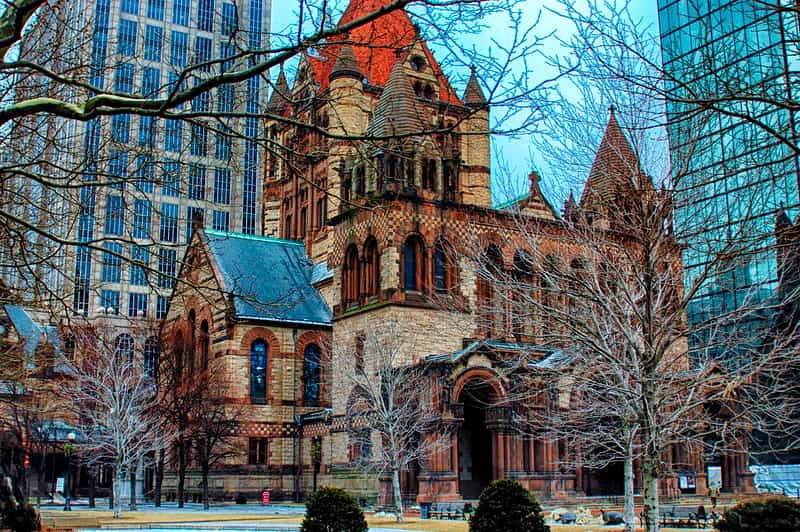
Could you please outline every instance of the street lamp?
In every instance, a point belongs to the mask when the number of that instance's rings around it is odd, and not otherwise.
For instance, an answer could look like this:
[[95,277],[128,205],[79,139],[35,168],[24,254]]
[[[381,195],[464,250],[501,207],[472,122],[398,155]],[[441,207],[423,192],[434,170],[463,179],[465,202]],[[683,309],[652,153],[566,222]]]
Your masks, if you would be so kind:
[[74,431],[67,434],[67,442],[64,447],[64,455],[66,459],[66,467],[64,487],[65,502],[64,511],[71,511],[71,499],[70,501],[71,481],[70,475],[71,469],[71,457],[74,451],[73,445],[76,438]]

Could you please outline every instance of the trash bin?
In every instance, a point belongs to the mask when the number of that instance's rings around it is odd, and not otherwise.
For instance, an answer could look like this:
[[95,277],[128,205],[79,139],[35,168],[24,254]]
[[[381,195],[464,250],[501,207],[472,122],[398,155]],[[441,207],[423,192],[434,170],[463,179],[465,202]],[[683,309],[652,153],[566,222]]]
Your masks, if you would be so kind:
[[421,519],[430,519],[431,503],[420,503],[420,515]]
[[268,489],[264,489],[261,493],[261,501],[262,505],[266,505],[270,504],[270,492]]

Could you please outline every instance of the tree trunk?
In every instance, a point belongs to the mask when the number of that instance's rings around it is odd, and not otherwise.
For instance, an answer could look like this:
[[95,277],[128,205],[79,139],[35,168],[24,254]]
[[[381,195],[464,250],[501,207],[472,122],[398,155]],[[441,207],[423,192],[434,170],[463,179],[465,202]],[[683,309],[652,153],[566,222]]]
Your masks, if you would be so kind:
[[632,443],[627,442],[626,457],[624,464],[624,521],[625,525],[624,532],[634,532],[636,519],[635,512],[634,485],[634,467]]
[[132,512],[137,510],[136,499],[136,492],[137,470],[136,464],[135,464],[129,468],[129,479],[130,489],[129,508]]
[[97,468],[96,465],[89,468],[89,508],[96,508],[96,494],[95,490],[96,486]]
[[178,453],[179,457],[178,480],[177,490],[178,500],[178,508],[184,508],[184,494],[185,484],[186,468],[185,443],[182,439],[179,444]]
[[209,510],[210,507],[209,502],[209,467],[207,463],[202,464],[202,486],[203,508],[205,510]]
[[154,503],[157,508],[161,506],[162,489],[165,463],[165,452],[162,448],[159,452],[155,470],[155,476]]
[[397,449],[393,445],[392,452],[392,464],[391,464],[393,496],[395,509],[395,513],[397,522],[404,522],[403,506],[400,482],[400,471],[399,458]]
[[122,488],[124,484],[124,470],[121,464],[117,463],[115,470],[114,493],[113,502],[114,518],[119,518],[122,513],[122,498],[120,495],[122,492]]
[[116,497],[116,492],[115,494],[116,486],[115,487],[116,479],[116,471],[118,470],[112,468],[112,479],[108,504],[109,504],[109,509],[113,509]]
[[658,491],[659,485],[659,477],[657,473],[657,464],[653,464],[651,460],[648,459],[643,461],[643,486],[644,510],[645,532],[657,532],[660,530],[659,521],[659,495]]

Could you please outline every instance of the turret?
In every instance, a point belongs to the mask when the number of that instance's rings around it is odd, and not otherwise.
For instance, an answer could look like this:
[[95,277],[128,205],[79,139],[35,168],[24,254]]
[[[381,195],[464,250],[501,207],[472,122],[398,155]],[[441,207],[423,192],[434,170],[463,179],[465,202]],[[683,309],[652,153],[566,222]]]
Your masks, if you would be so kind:
[[475,68],[473,67],[462,99],[469,113],[467,117],[458,128],[461,135],[461,159],[463,163],[460,173],[460,177],[463,202],[487,207],[491,207],[490,171],[489,106],[477,78]]

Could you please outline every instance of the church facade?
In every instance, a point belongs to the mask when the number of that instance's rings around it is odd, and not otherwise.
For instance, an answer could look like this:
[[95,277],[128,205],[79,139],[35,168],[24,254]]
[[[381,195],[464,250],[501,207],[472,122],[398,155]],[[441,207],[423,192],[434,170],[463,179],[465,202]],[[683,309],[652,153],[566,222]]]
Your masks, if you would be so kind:
[[[353,30],[345,39],[303,56],[292,88],[282,71],[269,102],[269,112],[292,120],[266,123],[268,150],[263,200],[265,237],[197,229],[187,251],[178,283],[163,328],[164,341],[197,360],[191,368],[213,372],[220,392],[239,416],[238,454],[217,465],[211,479],[211,496],[250,495],[267,488],[280,498],[310,493],[316,485],[333,485],[384,502],[390,497],[387,481],[352,466],[380,448],[381,439],[349,424],[346,414],[353,392],[346,375],[359,364],[370,364],[363,338],[376,332],[376,324],[396,324],[391,333],[413,338],[402,362],[427,367],[431,402],[451,442],[402,473],[403,496],[421,502],[473,499],[493,479],[514,477],[542,498],[621,493],[621,468],[598,471],[563,465],[574,462],[577,451],[565,440],[523,430],[513,414],[520,408],[533,418],[544,404],[510,405],[500,366],[522,348],[546,368],[556,352],[543,341],[547,320],[514,320],[509,294],[502,294],[476,271],[475,254],[480,253],[508,274],[524,270],[526,243],[519,230],[520,218],[537,225],[539,251],[567,265],[581,258],[581,248],[540,190],[538,174],[530,174],[530,192],[503,209],[491,208],[489,106],[474,71],[470,74],[464,93],[458,96],[406,13],[398,11]],[[606,186],[634,155],[612,112],[587,188]],[[683,449],[671,456],[672,468],[696,479],[696,492],[705,492],[703,459]],[[379,0],[353,0],[341,19],[344,24],[379,6]],[[595,195],[590,192],[564,206],[569,216],[584,209]],[[732,467],[727,488],[734,489],[747,464]],[[196,489],[200,478],[189,470],[188,491]],[[677,490],[677,475],[663,489]]]

